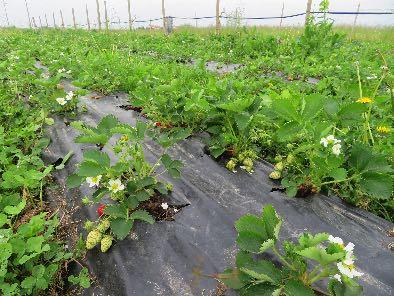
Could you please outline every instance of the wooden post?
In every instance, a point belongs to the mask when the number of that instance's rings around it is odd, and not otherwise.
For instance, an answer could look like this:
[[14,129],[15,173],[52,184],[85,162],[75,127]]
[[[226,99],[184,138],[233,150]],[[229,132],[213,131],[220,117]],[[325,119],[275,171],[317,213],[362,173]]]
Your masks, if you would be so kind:
[[48,28],[49,26],[47,15],[45,14],[46,27]]
[[37,25],[34,17],[32,17],[32,20],[33,28],[37,28]]
[[75,12],[74,8],[72,8],[72,12],[73,20],[74,29],[77,29],[76,21],[75,16]]
[[312,0],[308,0],[307,4],[306,15],[305,22],[305,24],[306,26],[310,17],[312,4]]
[[221,25],[220,18],[220,0],[216,0],[216,33],[219,34],[220,32]]
[[197,14],[195,11],[195,26],[197,29],[198,25]]
[[53,20],[54,28],[57,28],[56,19],[55,18],[55,14],[53,11]]
[[165,5],[165,0],[162,0],[162,10],[163,26],[163,30],[166,31],[166,20]]
[[63,15],[62,10],[60,10],[61,22],[62,29],[63,28],[65,28],[65,25]]
[[109,22],[107,10],[107,5],[105,0],[104,2],[105,14],[105,18],[106,30],[109,30]]
[[131,8],[131,2],[132,1],[128,0],[128,9],[129,25],[129,29],[132,30],[132,23]]
[[351,32],[351,40],[354,36],[354,30],[357,22],[358,16],[360,9],[360,4],[359,2],[357,9],[357,13],[354,20],[353,26]]
[[28,7],[27,0],[25,0],[25,4],[27,12],[28,19],[29,23],[29,27],[32,28],[32,24],[30,16],[29,8]]
[[89,15],[88,6],[86,3],[86,14],[87,20],[88,30],[90,30],[91,29]]
[[98,23],[99,30],[101,30],[101,20],[100,9],[99,0],[96,0],[97,11]]
[[284,12],[284,1],[283,3],[281,13],[280,25],[280,29],[282,26]]
[[41,16],[39,16],[39,20],[40,28],[44,27],[42,25],[42,23]]
[[3,2],[3,5],[5,13],[7,25],[9,27],[10,25],[8,15],[7,9],[6,5],[5,0],[1,1]]

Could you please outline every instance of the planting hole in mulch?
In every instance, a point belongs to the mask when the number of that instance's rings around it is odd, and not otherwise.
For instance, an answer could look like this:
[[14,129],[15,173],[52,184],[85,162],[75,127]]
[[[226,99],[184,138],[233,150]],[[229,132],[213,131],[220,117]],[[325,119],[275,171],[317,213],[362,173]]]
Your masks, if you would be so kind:
[[177,205],[173,205],[169,204],[163,196],[157,193],[147,201],[141,203],[137,209],[141,210],[145,210],[154,217],[156,221],[175,221],[175,215],[181,211],[185,207],[189,204]]
[[130,105],[119,105],[121,106],[117,106],[120,108],[127,111],[134,111],[140,113],[141,113],[143,109],[142,107],[138,107]]

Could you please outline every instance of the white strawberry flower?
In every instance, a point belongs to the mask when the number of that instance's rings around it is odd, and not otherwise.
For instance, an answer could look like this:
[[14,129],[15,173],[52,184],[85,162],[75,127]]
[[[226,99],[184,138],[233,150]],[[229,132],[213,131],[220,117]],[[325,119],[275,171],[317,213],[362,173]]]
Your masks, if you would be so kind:
[[164,210],[167,210],[169,206],[168,205],[167,203],[162,203],[161,206]]
[[342,262],[337,263],[337,267],[340,273],[350,278],[359,277],[363,275],[364,274],[360,272],[355,269],[354,262],[352,259],[346,259]]
[[321,144],[325,147],[329,146],[328,145],[328,141],[327,138],[323,138],[325,137],[321,138],[320,143]]
[[109,185],[108,189],[114,193],[116,193],[125,189],[125,186],[122,184],[120,179],[115,179],[117,180],[111,180],[109,181]]
[[66,96],[66,100],[70,101],[70,99],[71,101],[74,95],[73,91],[69,91],[71,92],[68,92]]
[[377,79],[377,75],[373,74],[370,76],[366,77],[367,80]]
[[334,237],[331,235],[329,235],[328,240],[332,243],[337,244],[341,246],[345,245],[343,244],[343,240],[342,239],[338,237]]
[[67,100],[64,98],[57,98],[56,100],[58,104],[59,104],[63,106],[67,103]]
[[102,175],[99,175],[95,177],[88,177],[87,176],[86,181],[89,185],[89,187],[92,187],[99,186],[100,180],[101,182]]
[[326,137],[327,141],[330,141],[331,142],[335,140],[335,139],[334,135],[330,135]]
[[337,144],[333,145],[332,149],[332,153],[337,156],[339,156],[341,152],[341,144]]
[[336,274],[332,277],[335,279],[341,283],[342,283],[341,277],[340,274]]

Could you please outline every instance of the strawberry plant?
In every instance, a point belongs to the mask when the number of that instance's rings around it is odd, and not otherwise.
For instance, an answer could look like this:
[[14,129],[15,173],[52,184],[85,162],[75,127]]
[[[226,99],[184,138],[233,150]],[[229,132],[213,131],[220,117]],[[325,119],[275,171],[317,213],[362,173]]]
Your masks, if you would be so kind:
[[52,170],[62,168],[71,154],[70,152],[58,166],[45,166],[40,157],[42,151],[49,143],[48,139],[43,137],[43,130],[45,125],[53,124],[53,119],[49,117],[50,108],[47,108],[46,96],[50,97],[54,92],[55,87],[43,88],[38,79],[41,71],[27,73],[25,69],[30,69],[34,61],[22,51],[14,52],[6,59],[0,61],[0,67],[2,71],[0,92],[0,161],[0,290],[2,295],[37,295],[51,290],[55,290],[54,286],[64,289],[64,283],[58,279],[65,270],[65,266],[78,257],[74,252],[68,250],[62,236],[60,236],[60,222],[57,215],[44,205],[45,193],[44,189],[48,181],[48,177]]
[[[103,118],[95,128],[80,122],[73,122],[72,126],[82,133],[74,140],[78,143],[88,143],[98,145],[97,149],[87,150],[84,154],[84,159],[79,165],[74,175],[69,176],[67,184],[70,188],[77,187],[86,182],[95,191],[91,196],[84,199],[84,204],[100,204],[98,209],[99,219],[95,222],[87,222],[86,227],[89,232],[86,239],[86,249],[91,249],[101,243],[101,251],[106,252],[110,248],[115,237],[122,240],[130,233],[135,221],[139,220],[152,224],[154,219],[141,205],[157,194],[167,194],[172,185],[159,182],[156,178],[167,172],[171,177],[180,177],[181,162],[177,160],[172,160],[170,156],[164,152],[157,162],[152,165],[146,160],[142,144],[147,132],[147,124],[138,121],[135,127],[120,123],[114,116],[109,115]],[[109,153],[114,153],[118,159],[115,163],[111,164]],[[108,195],[109,199],[103,206],[103,199]],[[116,140],[114,144],[109,140],[116,136]]]
[[208,120],[208,130],[212,136],[209,142],[209,149],[212,155],[216,158],[227,151],[231,157],[225,166],[233,172],[238,164],[248,172],[253,172],[253,162],[257,157],[258,150],[257,146],[253,144],[252,137],[253,131],[257,123],[261,118],[258,113],[260,106],[260,100],[251,98],[242,99],[238,99],[216,104],[216,113],[211,114]]
[[[343,239],[324,233],[313,234],[305,233],[301,234],[296,242],[288,240],[281,242],[279,239],[281,227],[283,221],[270,204],[263,208],[261,216],[245,215],[234,224],[238,234],[237,244],[240,249],[236,257],[236,266],[230,269],[226,269],[223,273],[215,276],[220,281],[230,288],[235,289],[242,296],[263,295],[315,295],[314,290],[321,291],[316,287],[316,283],[328,280],[327,289],[329,294],[337,296],[344,295],[362,295],[362,288],[357,282],[357,278],[364,275],[355,268],[354,244],[350,242],[345,245]],[[272,253],[278,262],[274,263],[261,256],[268,252]]]
[[0,213],[1,237],[0,248],[1,246],[0,259],[0,289],[4,295],[34,295],[41,291],[46,290],[54,279],[56,274],[62,266],[63,262],[72,258],[74,253],[66,251],[62,242],[58,241],[55,236],[55,232],[59,224],[57,216],[51,217],[46,212],[35,215],[23,224],[18,222],[18,218],[25,209],[27,201],[16,194],[0,194],[0,201],[1,212]]

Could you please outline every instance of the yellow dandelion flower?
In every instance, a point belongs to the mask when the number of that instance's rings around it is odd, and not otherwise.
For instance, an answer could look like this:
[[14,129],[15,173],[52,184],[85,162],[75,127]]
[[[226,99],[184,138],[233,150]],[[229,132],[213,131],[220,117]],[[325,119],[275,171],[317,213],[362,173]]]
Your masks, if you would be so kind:
[[374,101],[372,98],[366,97],[364,97],[359,99],[358,98],[357,102],[360,103],[364,104],[371,103]]
[[384,134],[390,133],[391,129],[390,127],[384,126],[379,126],[376,128],[377,132]]

